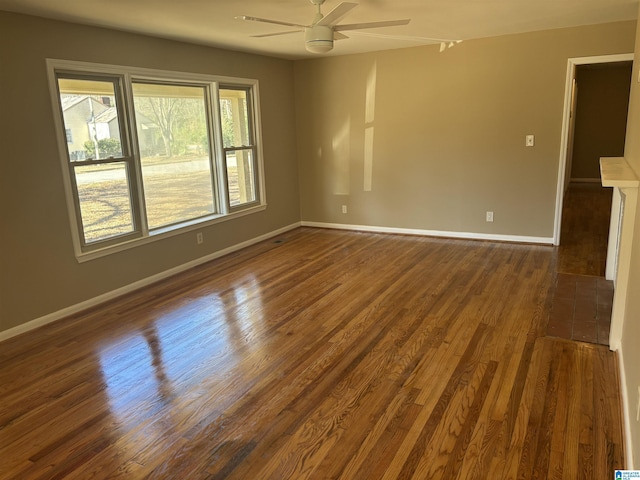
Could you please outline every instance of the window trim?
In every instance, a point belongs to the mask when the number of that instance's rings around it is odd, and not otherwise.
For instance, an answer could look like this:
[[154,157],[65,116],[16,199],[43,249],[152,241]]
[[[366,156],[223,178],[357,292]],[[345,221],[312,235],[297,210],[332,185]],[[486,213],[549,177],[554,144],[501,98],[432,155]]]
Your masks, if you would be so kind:
[[[142,225],[144,221],[139,202],[131,202],[131,211],[132,231],[112,236],[90,243],[86,241],[85,228],[82,218],[82,211],[80,201],[76,202],[74,192],[79,192],[75,172],[77,167],[107,164],[123,164],[130,191],[130,199],[138,198],[141,185],[136,167],[136,159],[133,154],[132,139],[130,132],[129,118],[125,113],[127,109],[127,99],[124,89],[124,76],[119,74],[113,74],[78,72],[59,69],[58,73],[67,79],[102,81],[113,84],[114,93],[118,115],[118,126],[121,149],[120,156],[100,159],[92,158],[81,160],[70,160],[66,148],[62,160],[67,170],[72,188],[69,194],[74,207],[75,216],[74,220],[81,251],[85,252],[98,250],[143,237]],[[55,95],[56,101],[60,97],[58,77],[54,71]],[[63,127],[65,126],[63,111],[59,109]]]
[[[228,176],[227,153],[231,151],[250,151],[254,159],[258,158],[256,126],[254,122],[250,122],[248,126],[248,135],[249,145],[241,145],[225,146],[222,138],[220,143],[222,154],[222,160],[224,164],[224,181],[228,186]],[[253,118],[255,109],[252,89],[244,85],[232,85],[226,84],[217,91],[218,95],[220,90],[233,90],[246,91],[248,101],[247,104],[247,112],[248,116]],[[260,185],[258,181],[259,170],[255,168],[253,174],[256,191],[256,200],[242,204],[232,206],[228,197],[226,198],[227,208],[231,211],[241,210],[260,201]],[[220,102],[218,98],[216,105],[220,106]],[[228,187],[224,189],[228,194]]]
[[[63,182],[75,256],[80,263],[153,242],[162,239],[183,234],[265,210],[267,206],[266,199],[264,160],[262,148],[260,101],[258,80],[224,76],[83,62],[48,58],[46,62],[53,112],[53,117],[58,146],[58,156],[62,165]],[[132,186],[131,198],[144,206],[144,193],[142,189],[138,140],[134,125],[135,115],[132,99],[132,82],[137,81],[158,81],[166,83],[173,82],[211,85],[210,105],[208,118],[212,131],[209,141],[214,143],[210,147],[214,181],[219,194],[213,196],[218,208],[218,213],[149,231],[145,216],[140,214],[141,224],[135,233],[95,243],[89,248],[85,246],[78,209],[74,191],[74,182],[71,175],[73,163],[69,161],[65,127],[60,107],[56,73],[121,76],[121,87],[124,103],[121,108],[125,113],[122,126],[123,144],[128,143],[127,149],[131,149],[130,155],[138,185]],[[230,208],[227,182],[225,153],[223,148],[220,118],[219,89],[240,87],[249,89],[252,99],[250,111],[255,155],[255,177],[256,201]]]

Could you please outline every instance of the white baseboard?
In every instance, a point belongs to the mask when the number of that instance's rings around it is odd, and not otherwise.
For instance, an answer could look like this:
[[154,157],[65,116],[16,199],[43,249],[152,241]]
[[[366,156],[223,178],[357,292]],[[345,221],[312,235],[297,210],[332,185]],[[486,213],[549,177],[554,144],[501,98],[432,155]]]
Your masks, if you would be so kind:
[[633,445],[631,430],[631,417],[633,413],[629,401],[623,351],[621,347],[617,347],[615,351],[618,356],[620,383],[622,402],[622,407],[623,423],[625,447],[625,468],[628,470],[634,470]]
[[0,332],[0,341],[5,340],[75,314],[157,282],[207,262],[281,234],[301,226],[298,222],[232,246],[159,273],[82,302],[35,319],[4,331]]
[[377,226],[355,225],[302,221],[302,226],[348,230],[378,233],[391,233],[409,235],[416,235],[451,238],[495,241],[521,243],[542,244],[553,245],[553,237],[539,237],[493,234],[488,234],[469,232],[443,231],[386,227]]
[[279,229],[178,266],[82,302],[35,319],[4,331],[0,332],[0,341],[5,340],[75,314],[152,284],[199,265],[281,234],[301,226],[359,231],[377,233],[385,233],[468,239],[540,244],[552,244],[554,240],[550,237],[535,237],[459,232],[440,231],[389,227],[310,222],[303,221]]

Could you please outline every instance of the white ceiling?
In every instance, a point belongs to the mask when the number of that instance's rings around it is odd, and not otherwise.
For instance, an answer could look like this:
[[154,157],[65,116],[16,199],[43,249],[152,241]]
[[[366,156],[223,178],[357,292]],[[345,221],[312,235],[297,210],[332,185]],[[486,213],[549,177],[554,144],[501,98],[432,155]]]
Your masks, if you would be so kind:
[[[0,0],[0,9],[85,24],[102,26],[230,49],[259,53],[278,57],[296,59],[316,56],[305,51],[302,33],[263,38],[252,38],[251,35],[287,31],[288,27],[238,20],[233,17],[244,15],[280,20],[293,23],[310,24],[317,8],[307,0]],[[367,30],[372,33],[399,36],[459,39],[465,40],[523,32],[636,19],[638,11],[638,0],[358,0],[349,0],[360,3],[339,23],[356,23],[411,18],[410,25]],[[370,37],[346,32],[351,38],[336,42],[335,47],[328,55],[340,55],[413,46],[430,43],[425,41]],[[341,0],[327,0],[322,9],[326,15]]]

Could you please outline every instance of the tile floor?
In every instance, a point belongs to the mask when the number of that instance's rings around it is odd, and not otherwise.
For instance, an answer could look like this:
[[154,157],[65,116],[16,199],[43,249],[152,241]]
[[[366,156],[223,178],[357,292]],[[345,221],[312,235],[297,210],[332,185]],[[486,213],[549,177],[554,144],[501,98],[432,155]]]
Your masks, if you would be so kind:
[[608,281],[601,277],[558,273],[556,286],[552,302],[551,311],[547,331],[547,335],[573,340],[604,345],[609,345],[609,334],[613,294],[613,282]]

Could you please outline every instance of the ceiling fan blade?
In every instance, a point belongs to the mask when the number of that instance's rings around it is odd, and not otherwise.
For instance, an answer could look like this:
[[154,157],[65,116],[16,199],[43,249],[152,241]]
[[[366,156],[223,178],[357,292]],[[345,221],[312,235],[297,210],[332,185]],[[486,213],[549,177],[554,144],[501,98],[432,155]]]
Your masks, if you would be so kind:
[[302,32],[305,30],[293,30],[291,31],[282,32],[263,34],[255,35],[251,35],[252,38],[260,38],[278,36],[296,33]]
[[347,13],[358,5],[357,3],[343,2],[338,5],[320,20],[317,25],[325,26],[334,25],[344,17]]
[[439,50],[442,54],[447,48],[451,48],[454,46],[463,42],[463,40],[442,39],[436,38],[413,36],[389,35],[372,33],[368,32],[352,31],[353,35],[363,36],[386,39],[406,41],[436,43],[440,43],[440,48]]
[[286,26],[303,28],[307,28],[309,26],[292,23],[275,20],[261,18],[257,17],[243,15],[241,16],[236,16],[235,19],[250,21],[254,21],[259,22],[273,24]]
[[335,32],[334,30],[334,40],[339,40],[346,39],[350,38],[348,36],[339,32]]
[[352,34],[361,36],[365,36],[379,38],[385,38],[397,40],[416,41],[422,42],[441,43],[448,43],[452,42],[461,44],[462,40],[447,39],[424,37],[416,36],[394,35],[379,34],[375,33],[354,31]]
[[365,23],[352,24],[338,25],[334,26],[334,30],[337,31],[353,30],[374,28],[396,26],[407,25],[410,21],[408,18],[403,20],[386,21]]

